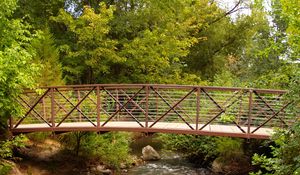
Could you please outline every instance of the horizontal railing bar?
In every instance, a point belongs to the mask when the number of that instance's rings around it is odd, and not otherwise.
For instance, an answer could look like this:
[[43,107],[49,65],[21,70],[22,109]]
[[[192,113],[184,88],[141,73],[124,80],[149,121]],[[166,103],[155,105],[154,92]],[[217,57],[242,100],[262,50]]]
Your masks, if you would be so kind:
[[[63,89],[63,88],[67,89],[74,88],[86,88],[101,87],[105,87],[106,89],[113,88],[117,88],[121,89],[128,88],[139,88],[147,86],[151,86],[155,89],[163,89],[167,88],[178,89],[185,89],[202,88],[209,91],[213,90],[228,91],[237,91],[241,90],[246,91],[252,90],[257,92],[258,93],[268,93],[283,94],[287,92],[286,90],[282,90],[262,89],[249,88],[233,87],[227,87],[207,86],[187,85],[178,85],[174,84],[170,85],[162,84],[83,84],[81,85],[69,85],[55,86],[43,87],[39,87],[39,89],[43,89],[54,88]],[[28,90],[31,91],[33,90]]]

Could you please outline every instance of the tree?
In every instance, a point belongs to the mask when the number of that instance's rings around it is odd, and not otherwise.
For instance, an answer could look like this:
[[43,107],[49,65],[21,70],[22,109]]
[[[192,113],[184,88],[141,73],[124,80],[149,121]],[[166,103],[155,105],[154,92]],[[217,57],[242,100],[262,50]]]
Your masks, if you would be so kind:
[[44,0],[38,0],[40,1],[32,0],[18,0],[17,3],[17,7],[14,12],[13,17],[14,18],[18,19],[18,18],[23,20],[24,22],[29,23],[32,27],[34,29],[44,30],[45,28],[49,28],[54,31],[55,31],[57,26],[52,22],[48,19],[52,16],[56,16],[61,8],[70,8],[67,3],[63,0],[50,0],[52,1]]
[[300,2],[296,0],[280,0],[280,1],[282,5],[282,11],[283,9],[282,15],[287,21],[287,28],[288,42],[290,49],[291,53],[290,54],[290,59],[295,60],[300,60],[300,25],[299,27],[300,20],[299,15],[300,6]]
[[10,1],[1,1],[0,4],[0,124],[2,129],[7,127],[7,121],[10,116],[15,116],[19,115],[21,111],[16,102],[15,99],[21,93],[23,88],[30,88],[34,87],[35,83],[35,75],[38,74],[39,68],[38,64],[33,63],[32,60],[34,54],[32,49],[30,49],[30,42],[34,36],[28,30],[30,26],[23,24],[21,20],[17,19],[10,19],[17,5],[17,0],[12,0]]
[[[181,83],[185,82],[192,83],[200,83],[199,77],[182,71],[185,65],[182,58],[187,56],[190,50],[190,47],[200,40],[194,35],[207,24],[206,19],[214,15],[216,6],[209,3],[209,1],[193,1],[189,0],[181,1],[175,0],[166,2],[153,0],[155,1],[126,1],[110,3],[105,4],[101,2],[99,8],[93,5],[84,7],[81,15],[69,14],[62,10],[58,17],[53,18],[56,22],[60,23],[66,30],[63,38],[58,38],[61,43],[60,49],[65,57],[63,64],[66,68],[65,73],[67,74],[69,82],[86,83],[94,82],[101,83],[116,82],[141,83],[145,82],[160,83]],[[98,30],[90,30],[92,25]],[[96,20],[101,19],[106,23],[102,23]],[[107,32],[99,31],[102,27]],[[107,6],[111,4],[115,4],[112,6]],[[90,40],[82,40],[85,38]]]
[[36,80],[39,86],[63,85],[65,83],[62,79],[62,67],[59,60],[59,52],[56,46],[55,46],[53,37],[49,30],[45,30],[44,32],[40,32],[38,37],[34,38],[31,42],[32,49],[35,51],[35,56],[34,54],[33,61],[37,64],[42,65],[42,69],[39,71],[39,75],[36,76]]
[[267,156],[255,154],[253,158],[253,165],[259,165],[267,171],[266,173],[262,173],[262,171],[256,172],[251,174],[258,174],[258,175],[262,174],[271,175],[271,174],[278,175],[286,174],[293,175],[298,175],[300,172],[300,158],[299,154],[300,148],[299,146],[300,142],[300,124],[299,122],[293,126],[289,131],[285,130],[279,131],[273,136],[272,140],[275,142],[276,146],[271,146],[272,150],[272,155],[275,157],[268,158]]
[[57,22],[63,23],[68,29],[66,32],[74,37],[71,38],[73,42],[68,41],[68,44],[61,45],[61,50],[64,49],[65,53],[65,57],[62,61],[67,81],[71,82],[84,83],[95,83],[93,78],[109,71],[112,63],[120,62],[124,60],[116,54],[116,47],[117,41],[109,38],[108,33],[111,30],[108,24],[113,17],[114,7],[107,8],[103,2],[100,7],[101,9],[99,14],[95,14],[93,10],[89,7],[85,7],[82,15],[78,18],[73,18],[70,14],[63,10],[61,10],[58,17],[54,17],[53,20]]

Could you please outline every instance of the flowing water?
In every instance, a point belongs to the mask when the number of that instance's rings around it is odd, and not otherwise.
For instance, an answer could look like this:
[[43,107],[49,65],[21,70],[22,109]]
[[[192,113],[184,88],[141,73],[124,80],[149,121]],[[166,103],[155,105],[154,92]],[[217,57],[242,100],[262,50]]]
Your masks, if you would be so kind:
[[160,142],[156,141],[153,136],[148,136],[150,137],[142,137],[134,141],[134,142],[131,146],[132,151],[134,155],[141,156],[142,154],[142,148],[145,146],[150,145],[155,149],[161,154],[162,159],[157,161],[149,161],[142,165],[133,168],[128,171],[128,175],[213,175],[213,173],[207,169],[203,168],[196,168],[195,165],[189,162],[178,154],[174,153],[162,153],[161,148],[162,144],[161,146]]
[[188,161],[177,155],[173,155],[171,156],[163,156],[161,160],[157,161],[151,161],[147,162],[143,165],[135,167],[129,170],[128,175],[212,175],[212,174],[209,170],[202,168],[195,168],[193,164],[188,162]]

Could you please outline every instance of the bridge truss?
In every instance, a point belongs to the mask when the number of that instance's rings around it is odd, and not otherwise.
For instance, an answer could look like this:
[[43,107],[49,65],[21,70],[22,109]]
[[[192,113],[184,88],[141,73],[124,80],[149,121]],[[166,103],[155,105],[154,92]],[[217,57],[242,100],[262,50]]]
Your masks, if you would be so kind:
[[294,114],[291,108],[294,103],[284,100],[284,95],[286,91],[279,90],[271,90],[236,88],[213,87],[171,85],[127,84],[122,85],[118,84],[97,84],[95,85],[77,85],[50,87],[41,88],[36,90],[25,90],[19,97],[17,101],[22,107],[24,115],[11,117],[9,122],[10,130],[14,133],[34,132],[43,131],[55,131],[59,132],[72,131],[125,131],[174,133],[225,136],[249,138],[268,138],[272,133],[274,128],[290,127],[295,121],[299,120],[299,113]]

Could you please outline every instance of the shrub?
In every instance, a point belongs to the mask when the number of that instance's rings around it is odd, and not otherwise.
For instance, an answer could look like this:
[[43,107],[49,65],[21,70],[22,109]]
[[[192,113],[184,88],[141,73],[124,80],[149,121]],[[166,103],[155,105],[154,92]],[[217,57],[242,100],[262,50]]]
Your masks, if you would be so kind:
[[0,142],[0,158],[11,158],[13,155],[13,148],[16,147],[25,147],[25,143],[28,139],[24,135],[20,135],[13,138],[13,139]]
[[276,145],[277,146],[270,146],[272,150],[272,157],[267,157],[266,155],[262,155],[254,154],[252,163],[255,165],[260,165],[261,167],[267,173],[264,173],[261,171],[252,174],[252,175],[256,174],[257,175],[265,174],[268,175],[272,174],[277,175],[296,175],[300,174],[300,137],[300,122],[296,123],[290,130],[280,130],[276,132],[272,138]]
[[129,152],[130,150],[129,146],[131,137],[128,133],[116,132],[111,132],[103,134],[99,134],[92,132],[75,132],[73,133],[68,133],[63,135],[60,139],[65,146],[69,149],[74,151],[78,154],[85,156],[92,159],[99,159],[100,161],[114,169],[119,169],[122,163],[128,164],[132,163]]
[[192,161],[197,163],[200,166],[206,166],[210,164],[217,156],[218,154],[215,148],[216,148],[216,137],[202,136],[188,135],[166,134],[160,134],[158,138],[158,139],[162,141],[165,149],[168,149],[173,151],[177,151],[181,153]]
[[5,175],[9,174],[9,173],[12,169],[11,165],[0,160],[0,175]]

